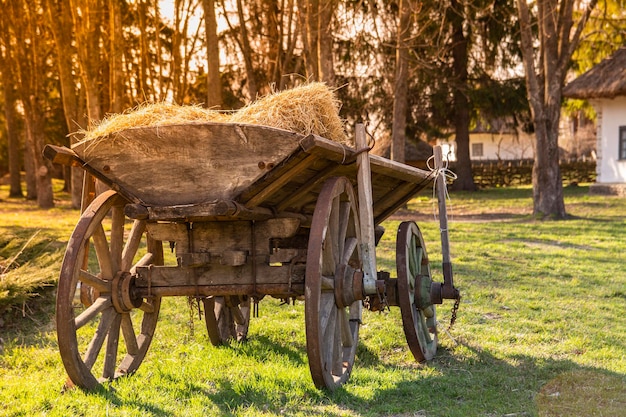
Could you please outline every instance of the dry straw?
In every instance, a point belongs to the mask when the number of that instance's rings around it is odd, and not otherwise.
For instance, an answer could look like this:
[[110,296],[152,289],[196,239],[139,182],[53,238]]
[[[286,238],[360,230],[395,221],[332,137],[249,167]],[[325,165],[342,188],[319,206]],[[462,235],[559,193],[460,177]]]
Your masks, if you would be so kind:
[[195,106],[181,106],[163,103],[141,105],[128,112],[109,116],[85,134],[85,141],[101,138],[107,135],[120,132],[130,128],[144,126],[158,126],[202,122],[227,122],[268,126],[295,132],[303,135],[314,134],[342,143],[350,144],[345,132],[343,123],[338,114],[341,104],[329,87],[322,83],[310,83],[296,88],[267,95],[239,110],[231,113],[224,113]]

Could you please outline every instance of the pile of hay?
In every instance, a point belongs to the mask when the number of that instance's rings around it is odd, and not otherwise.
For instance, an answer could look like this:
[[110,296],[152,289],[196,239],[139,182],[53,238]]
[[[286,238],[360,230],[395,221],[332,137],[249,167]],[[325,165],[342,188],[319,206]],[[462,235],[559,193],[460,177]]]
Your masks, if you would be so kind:
[[273,93],[263,97],[238,111],[227,113],[202,108],[198,106],[181,106],[163,103],[144,104],[128,112],[109,116],[84,134],[84,141],[98,138],[130,128],[144,126],[158,126],[189,123],[190,122],[226,122],[261,125],[283,129],[304,135],[315,134],[345,144],[350,144],[339,115],[340,103],[331,89],[323,83],[310,83],[293,89]]

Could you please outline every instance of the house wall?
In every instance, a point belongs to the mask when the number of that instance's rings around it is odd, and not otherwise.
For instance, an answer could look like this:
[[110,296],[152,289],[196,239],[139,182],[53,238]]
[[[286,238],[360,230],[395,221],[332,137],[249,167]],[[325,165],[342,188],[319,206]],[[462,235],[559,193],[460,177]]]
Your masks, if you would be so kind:
[[598,115],[597,150],[597,183],[611,184],[616,183],[626,183],[626,160],[619,160],[619,130],[620,126],[626,126],[626,97],[620,97],[613,99],[604,99],[591,101]]
[[[499,134],[495,133],[474,133],[470,134],[470,159],[473,161],[488,160],[509,160],[530,159],[534,158],[533,145],[533,136],[521,132],[517,135],[506,133]],[[449,150],[451,153],[450,161],[456,161],[456,145],[455,141],[443,141],[437,144],[441,144],[444,154]]]

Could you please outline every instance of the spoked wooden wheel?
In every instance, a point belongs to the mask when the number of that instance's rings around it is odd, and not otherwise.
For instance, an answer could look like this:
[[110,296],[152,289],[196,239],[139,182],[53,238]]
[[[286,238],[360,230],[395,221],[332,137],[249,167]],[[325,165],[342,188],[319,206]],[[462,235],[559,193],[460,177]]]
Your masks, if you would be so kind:
[[247,337],[250,319],[250,299],[246,296],[229,296],[223,297],[220,296],[216,297],[209,297],[203,299],[205,310],[205,319],[210,341],[215,346],[223,345],[231,340],[244,341]]
[[404,222],[399,225],[396,246],[396,252],[398,299],[401,312],[404,331],[410,349],[416,360],[420,362],[431,359],[435,356],[437,347],[436,308],[430,300],[430,290],[432,281],[428,257],[422,235],[417,225],[413,222]]
[[361,265],[360,246],[360,231],[354,191],[349,181],[344,177],[330,178],[324,185],[318,199],[313,216],[308,245],[305,282],[305,313],[307,350],[310,369],[314,383],[319,388],[333,389],[344,383],[349,377],[354,361],[357,345],[362,306],[361,281],[354,279],[354,272]]
[[[83,213],[69,241],[61,269],[56,304],[56,319],[59,350],[71,383],[86,389],[94,389],[102,380],[110,380],[135,371],[144,359],[154,333],[160,308],[160,298],[144,299],[135,295],[133,272],[138,265],[163,264],[162,244],[147,237],[145,222],[137,220],[133,222],[127,221],[124,212],[125,200],[113,191],[107,191],[96,198]],[[148,241],[142,245],[144,235]]]

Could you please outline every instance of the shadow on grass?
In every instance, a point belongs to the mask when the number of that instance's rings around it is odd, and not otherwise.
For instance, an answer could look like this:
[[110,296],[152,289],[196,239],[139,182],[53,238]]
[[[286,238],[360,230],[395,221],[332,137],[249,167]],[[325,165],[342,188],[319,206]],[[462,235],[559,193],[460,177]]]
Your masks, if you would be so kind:
[[256,335],[244,342],[237,342],[221,346],[222,349],[228,349],[232,351],[234,356],[239,355],[244,355],[261,363],[273,360],[277,355],[283,358],[287,358],[293,366],[298,366],[306,364],[305,354],[307,347],[295,342],[289,345],[285,345],[277,343],[267,336]]
[[[436,359],[427,365],[408,364],[402,365],[387,363],[361,343],[350,381],[333,392],[315,389],[308,373],[300,372],[295,376],[271,375],[250,368],[249,373],[237,376],[216,374],[207,379],[185,381],[183,376],[165,371],[160,383],[169,381],[168,387],[156,388],[167,390],[169,396],[186,399],[195,397],[219,409],[221,415],[245,415],[249,413],[262,413],[266,415],[322,415],[334,417],[349,415],[370,416],[542,416],[622,416],[626,405],[626,381],[624,376],[603,370],[581,366],[567,359],[543,358],[526,355],[513,355],[500,358],[480,348],[463,344],[453,350],[441,348]],[[243,348],[236,354],[262,362],[278,355],[286,355],[290,367],[306,367],[299,349],[264,338],[257,343],[263,344],[263,353]],[[151,405],[124,401],[114,398],[115,404],[133,406],[157,415],[172,415]],[[463,353],[454,353],[459,348]],[[228,349],[240,349],[235,346]]]

